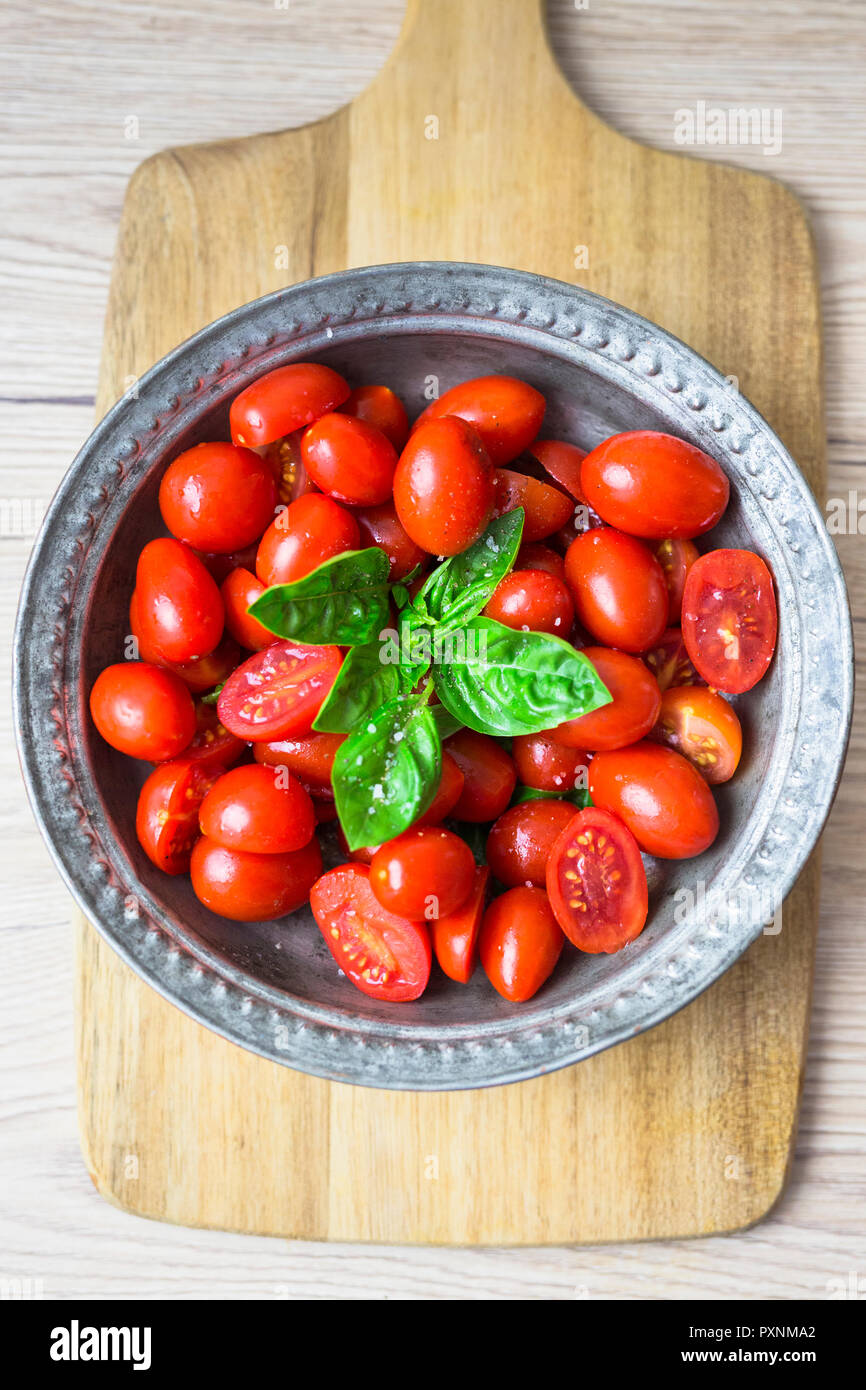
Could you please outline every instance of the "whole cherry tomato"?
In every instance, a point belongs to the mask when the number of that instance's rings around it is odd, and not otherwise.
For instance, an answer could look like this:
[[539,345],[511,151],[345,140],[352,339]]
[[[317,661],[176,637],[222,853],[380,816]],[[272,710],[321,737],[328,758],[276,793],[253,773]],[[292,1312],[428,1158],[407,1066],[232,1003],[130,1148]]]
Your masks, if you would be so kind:
[[211,653],[192,661],[179,663],[167,661],[152,637],[153,628],[145,629],[141,622],[137,589],[134,590],[130,601],[130,632],[136,640],[140,658],[148,663],[165,667],[177,674],[194,694],[205,693],[224,681],[235,667],[240,659],[240,648],[231,636],[224,636]]
[[183,751],[184,759],[198,762],[205,768],[216,768],[223,771],[234,765],[246,750],[246,743],[232,734],[221,724],[215,704],[197,700],[195,706],[196,730],[191,743]]
[[730,487],[726,475],[716,461],[700,449],[674,436],[647,430],[622,433],[605,440],[586,456],[581,467],[581,483],[589,503],[608,524],[635,536],[653,539],[688,539],[705,532],[719,521],[728,503]]
[[523,539],[528,542],[540,541],[551,535],[565,525],[573,515],[574,507],[573,501],[561,490],[524,474],[504,468],[496,468],[493,474],[494,495],[493,512],[494,516],[501,516],[519,507],[523,508],[525,515]]
[[547,867],[546,884],[551,907],[559,925],[573,944],[586,953],[614,953],[638,936],[644,927],[648,910],[648,894],[646,876],[637,841],[622,821],[607,811],[594,807],[580,810],[562,831],[552,848]]
[[[245,568],[236,568],[223,580],[220,591],[224,607],[226,628],[237,643],[251,651],[258,651],[276,640],[275,635],[248,613],[248,609],[263,593],[265,587],[255,575]],[[213,685],[220,683],[216,680]]]
[[228,849],[203,836],[195,844],[191,856],[190,869],[193,889],[200,901],[213,912],[235,921],[266,921],[282,917],[305,904],[322,868],[321,850],[314,836],[303,848],[285,853],[260,853]]
[[565,579],[565,569],[563,557],[549,547],[539,543],[523,543],[519,549],[514,568],[519,569],[533,569],[545,571],[560,579]]
[[440,782],[433,800],[425,812],[415,821],[413,826],[436,825],[454,812],[464,788],[464,775],[453,756],[443,748],[442,754]]
[[432,961],[430,934],[426,924],[391,913],[378,901],[370,885],[370,870],[365,864],[352,863],[337,867],[321,877],[310,892],[310,906],[323,937],[337,964],[351,982],[365,995],[394,1002],[414,1000],[422,994],[428,983]]
[[746,550],[725,549],[708,552],[695,562],[687,576],[683,598],[682,629],[687,652],[698,673],[712,686],[731,694],[742,693],[752,688],[766,672],[774,653],[777,631],[777,612],[771,573],[760,556]]
[[407,413],[401,400],[389,387],[381,385],[366,385],[355,389],[340,408],[342,412],[373,425],[387,437],[398,452],[402,450],[409,436],[409,425]]
[[370,865],[370,884],[377,899],[387,910],[412,919],[431,921],[456,911],[466,900],[472,888],[475,874],[475,861],[469,846],[457,835],[439,826],[424,826],[409,830],[381,846],[374,855]]
[[235,397],[230,410],[231,435],[234,443],[254,448],[266,445],[312,423],[327,412],[334,410],[347,400],[351,390],[344,379],[329,367],[313,363],[293,363],[262,375]]
[[97,678],[90,693],[90,711],[98,732],[113,748],[134,758],[158,762],[177,756],[191,743],[196,730],[195,710],[190,692],[176,674],[144,662],[122,662],[105,668]]
[[452,387],[428,407],[421,418],[423,422],[444,417],[458,417],[470,423],[478,433],[489,456],[495,465],[501,466],[515,459],[532,441],[538,433],[545,411],[544,397],[535,388],[513,377],[493,375],[474,379]]
[[354,513],[359,529],[361,547],[378,546],[388,556],[390,564],[389,581],[398,582],[427,559],[427,553],[411,539],[401,524],[392,501],[378,506],[361,509]]
[[293,582],[314,570],[325,561],[348,550],[356,550],[359,545],[359,530],[354,516],[332,499],[319,493],[309,493],[299,498],[276,517],[261,540],[256,557],[256,574],[265,586]]
[[307,473],[322,491],[344,503],[362,506],[374,506],[385,502],[391,497],[397,453],[392,443],[379,429],[363,420],[338,412],[329,412],[304,431],[301,442],[302,460]]
[[578,536],[569,548],[565,562],[567,579],[573,595],[577,619],[599,643],[635,653],[643,652],[656,644],[667,626],[668,595],[663,573],[657,560],[640,540],[608,527],[601,527]]
[[262,853],[284,853],[302,848],[313,837],[316,823],[312,800],[300,781],[283,768],[270,768],[257,764],[239,766],[224,774],[209,790],[200,807],[201,832],[215,843],[227,848]]
[[500,582],[483,611],[485,615],[513,629],[543,632],[567,638],[574,623],[574,606],[569,589],[562,580],[543,570],[513,570]]
[[136,607],[143,640],[170,663],[185,663],[195,661],[213,651],[223,634],[224,616],[223,605],[217,585],[202,562],[189,547],[172,538],[159,538],[146,544],[139,557],[136,573]]
[[455,912],[438,918],[431,923],[433,950],[440,967],[449,978],[460,983],[468,983],[477,962],[478,954],[478,939],[483,917],[490,872],[487,867],[476,867],[473,886],[467,899]]
[[256,761],[262,764],[274,767],[284,767],[294,775],[316,801],[333,801],[333,791],[331,777],[334,760],[339,746],[345,741],[346,735],[326,732],[313,732],[309,734],[278,741],[254,744],[253,751]]
[[536,459],[555,482],[569,493],[573,500],[585,504],[586,500],[581,484],[581,464],[586,455],[585,451],[568,442],[551,439],[537,440],[529,446],[529,453]]
[[165,873],[177,875],[188,871],[192,849],[199,833],[198,820],[199,809],[207,792],[223,771],[219,768],[208,768],[199,761],[180,758],[158,765],[143,784],[137,804],[136,829],[138,840],[153,863]]
[[703,684],[688,656],[680,628],[667,628],[655,646],[643,654],[642,659],[655,677],[662,692],[671,686]]
[[342,662],[341,650],[335,646],[314,646],[288,640],[275,642],[247,659],[229,678],[218,697],[217,710],[221,723],[239,738],[253,742],[267,742],[311,733],[313,722],[336,679]]
[[679,623],[686,577],[699,554],[693,543],[689,540],[664,539],[655,546],[654,552],[662,568],[669,594],[669,608],[668,623],[673,624]]
[[658,720],[648,737],[683,754],[697,769],[709,784],[714,785],[728,781],[737,769],[742,749],[742,730],[737,714],[722,696],[703,686],[683,686],[668,689],[663,693]]
[[506,808],[512,796],[517,778],[514,762],[503,746],[492,737],[464,728],[447,739],[446,748],[464,776],[463,790],[451,813],[456,819],[476,823],[482,823],[496,819]]
[[272,520],[277,499],[277,491],[272,469],[252,450],[227,443],[202,443],[183,453],[170,464],[163,477],[159,492],[159,506],[166,525],[173,535],[202,551],[224,553],[235,551],[257,540]]
[[679,753],[655,743],[644,741],[616,751],[597,753],[590,763],[589,775],[590,793],[593,804],[618,816],[629,828],[642,849],[661,858],[679,859],[692,857],[705,851],[715,840],[719,826],[718,812],[709,786],[689,761]]
[[524,1002],[533,996],[552,973],[559,958],[565,939],[551,908],[546,894],[541,888],[521,886],[513,888],[494,899],[484,915],[479,941],[479,952],[482,966],[494,988],[506,999],[513,1002]]
[[486,843],[486,858],[492,873],[500,882],[513,887],[523,884],[545,887],[546,867],[553,845],[564,828],[574,818],[575,808],[572,803],[554,799],[537,799],[518,804],[505,811],[493,825]]
[[450,417],[427,421],[413,433],[400,456],[394,476],[394,503],[400,523],[415,544],[432,554],[447,556],[459,553],[475,541],[487,525],[493,506],[493,473],[488,455],[477,433],[465,420]]
[[639,659],[624,652],[600,647],[583,648],[583,654],[590,660],[612,697],[612,702],[576,719],[564,722],[554,732],[556,739],[569,746],[596,751],[616,749],[638,741],[648,734],[656,722],[661,705],[661,694],[656,680]]
[[[586,780],[588,757],[578,744],[568,745],[560,741],[555,731],[519,736],[512,739],[512,753],[519,779],[524,785],[536,789],[563,794],[587,785]],[[580,721],[569,721],[575,724]]]

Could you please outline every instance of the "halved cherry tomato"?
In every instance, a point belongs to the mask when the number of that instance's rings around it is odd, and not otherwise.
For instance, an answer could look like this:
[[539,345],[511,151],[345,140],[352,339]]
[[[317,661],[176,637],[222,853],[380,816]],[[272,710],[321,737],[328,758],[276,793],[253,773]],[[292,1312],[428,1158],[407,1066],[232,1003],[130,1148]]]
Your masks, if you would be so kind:
[[500,995],[512,1002],[523,1002],[532,997],[551,975],[559,958],[565,939],[551,908],[546,894],[541,888],[521,886],[513,888],[494,899],[484,915],[479,941],[479,952],[482,966],[491,983]]
[[235,551],[257,540],[273,519],[277,493],[272,468],[252,450],[227,443],[202,443],[183,453],[170,464],[161,481],[159,492],[159,506],[166,525],[173,535],[202,551],[224,553]]
[[503,468],[496,468],[493,474],[494,493],[493,516],[501,516],[519,507],[523,507],[525,515],[523,539],[528,542],[540,541],[551,535],[567,523],[573,514],[573,503],[567,495],[557,488],[521,473]]
[[553,846],[563,829],[574,818],[575,808],[572,803],[555,799],[538,799],[521,803],[506,810],[493,825],[486,842],[486,858],[491,871],[498,880],[508,886],[531,884],[542,888],[545,884],[546,866]]
[[477,962],[478,954],[478,939],[483,917],[490,872],[487,867],[476,867],[472,890],[464,903],[455,912],[437,919],[431,924],[433,949],[437,960],[444,973],[451,979],[461,983],[468,983]]
[[705,687],[683,686],[668,689],[662,696],[660,714],[648,737],[683,754],[697,769],[709,784],[714,785],[728,781],[737,769],[742,749],[742,730],[737,714],[728,702],[720,695]]
[[636,938],[645,926],[648,909],[648,893],[646,876],[637,841],[618,817],[593,806],[578,812],[559,836],[552,849],[547,867],[546,883],[550,903],[558,924],[576,947],[587,953],[614,953]]
[[265,374],[253,382],[233,400],[230,411],[231,432],[234,443],[254,447],[266,445],[312,423],[325,413],[333,410],[346,401],[350,393],[349,386],[340,375],[325,365],[312,363],[292,363]]
[[390,911],[411,919],[431,921],[455,911],[466,899],[474,882],[475,861],[469,846],[457,835],[439,826],[425,826],[406,831],[377,850],[370,864],[370,884],[379,902]]
[[687,654],[681,630],[677,628],[668,628],[655,646],[643,654],[642,659],[656,678],[662,692],[672,686],[703,684]]
[[401,524],[392,502],[386,502],[379,506],[365,508],[354,513],[360,533],[360,547],[377,546],[385,552],[390,562],[389,581],[394,582],[400,581],[417,566],[427,559],[427,553],[411,539]]
[[215,704],[198,700],[195,705],[196,731],[191,743],[183,751],[183,758],[197,762],[205,768],[217,768],[223,771],[234,765],[246,750],[246,743],[229,732],[220,721]]
[[282,917],[306,903],[311,890],[322,870],[321,850],[315,836],[301,849],[285,853],[258,853],[224,848],[202,835],[195,844],[191,856],[190,869],[193,889],[200,901],[213,912],[235,921],[266,921]]
[[696,669],[709,685],[730,694],[743,693],[753,687],[766,672],[774,653],[777,631],[777,614],[772,575],[763,560],[751,551],[723,549],[707,553],[697,560],[687,576],[683,600],[682,629],[687,652]]
[[414,1000],[422,994],[428,982],[432,963],[432,952],[429,930],[423,922],[411,920],[388,911],[376,898],[370,885],[370,869],[365,865],[354,863],[337,867],[321,877],[310,892],[310,906],[323,937],[339,967],[356,987],[368,996],[394,1002]]
[[528,787],[562,794],[587,785],[586,778],[588,760],[586,752],[577,744],[568,745],[560,741],[557,734],[553,731],[515,737],[512,741],[512,754],[520,781]]
[[519,549],[514,568],[519,569],[535,569],[545,571],[560,579],[565,579],[565,569],[563,557],[549,547],[539,543],[523,543]]
[[142,787],[137,804],[136,831],[139,842],[152,862],[160,869],[170,875],[177,875],[188,871],[192,849],[199,833],[198,815],[202,801],[213,784],[222,774],[222,768],[206,768],[200,761],[179,758],[159,765],[149,776]]
[[98,732],[113,748],[134,758],[158,762],[177,756],[189,745],[195,732],[196,722],[192,696],[178,676],[168,670],[143,662],[122,662],[107,667],[97,677],[90,694],[90,711]]
[[401,400],[389,387],[381,385],[366,385],[355,389],[339,409],[344,413],[373,425],[388,438],[398,452],[402,450],[409,436],[409,425],[407,413]]
[[159,538],[146,544],[139,557],[135,584],[137,613],[143,639],[170,663],[187,663],[208,655],[217,646],[223,633],[224,617],[223,604],[216,584],[205,566],[191,548],[172,538]]
[[284,768],[271,768],[253,764],[237,767],[226,773],[211,787],[200,806],[201,832],[214,842],[227,848],[262,853],[285,853],[302,848],[313,837],[316,823],[312,800],[300,782]]
[[503,746],[492,737],[464,728],[447,739],[446,748],[457,764],[464,777],[463,790],[451,813],[456,819],[476,823],[494,820],[505,810],[512,796],[517,778],[514,762]]
[[397,453],[391,441],[376,427],[361,419],[335,411],[322,416],[304,432],[301,442],[302,459],[307,473],[323,492],[344,503],[362,506],[374,506],[385,502],[391,497]]
[[218,698],[217,708],[219,717],[224,726],[238,737],[253,742],[267,742],[311,733],[313,722],[336,679],[343,660],[339,647],[309,645],[291,641],[277,641],[250,657],[229,677]]
[[320,493],[309,493],[300,497],[277,516],[263,536],[256,555],[256,574],[265,586],[292,582],[303,577],[328,559],[359,546],[359,531],[354,516],[332,499]]
[[286,506],[311,491],[317,491],[316,485],[308,475],[303,463],[301,453],[301,440],[305,431],[300,429],[280,439],[274,441],[266,447],[262,456],[273,471],[279,502]]
[[493,375],[466,381],[451,388],[429,405],[415,427],[423,422],[444,417],[458,417],[469,422],[477,431],[493,463],[499,467],[516,458],[535,438],[541,425],[545,409],[544,397],[534,388],[517,378]]
[[256,762],[273,767],[285,767],[296,777],[315,801],[333,801],[333,791],[331,777],[334,760],[339,746],[345,741],[346,735],[326,732],[313,732],[307,735],[265,743],[258,742],[252,747]]
[[589,771],[590,794],[593,804],[618,816],[629,828],[642,849],[661,858],[680,859],[699,855],[714,842],[719,828],[718,812],[711,790],[692,764],[680,754],[656,743],[644,741],[619,750],[599,753],[591,760]]
[[612,697],[612,702],[576,719],[564,722],[553,732],[556,739],[568,746],[595,751],[605,751],[627,746],[645,737],[657,720],[661,704],[661,694],[656,680],[639,659],[624,652],[601,647],[585,647],[582,652],[592,663]]
[[719,521],[728,503],[730,489],[728,479],[718,463],[702,450],[676,437],[659,432],[643,430],[622,433],[605,440],[586,456],[581,468],[581,483],[588,501],[608,524],[635,536],[652,539],[688,539],[704,533]]
[[634,653],[645,651],[656,644],[667,625],[668,595],[663,573],[657,560],[642,542],[610,527],[601,527],[578,536],[569,548],[565,561],[567,580],[572,591],[577,619],[598,642]]
[[475,430],[464,420],[449,416],[429,420],[413,433],[400,456],[394,476],[394,503],[401,525],[414,542],[428,553],[445,556],[460,553],[478,538],[490,518],[493,502],[493,472],[488,454]]
[[698,558],[699,552],[690,540],[665,539],[655,546],[654,552],[662,568],[669,594],[669,608],[668,623],[673,624],[679,623],[686,577],[691,567]]
[[529,446],[529,452],[555,481],[568,492],[574,500],[585,504],[586,500],[581,483],[581,464],[586,455],[585,451],[570,443],[553,439],[537,440]]
[[574,607],[570,592],[564,581],[543,570],[513,570],[500,582],[483,611],[485,615],[513,629],[536,631],[568,638],[574,622]]
[[246,610],[263,594],[265,587],[255,575],[245,568],[235,568],[223,581],[220,590],[224,606],[226,628],[235,640],[248,650],[257,651],[277,640],[274,635]]

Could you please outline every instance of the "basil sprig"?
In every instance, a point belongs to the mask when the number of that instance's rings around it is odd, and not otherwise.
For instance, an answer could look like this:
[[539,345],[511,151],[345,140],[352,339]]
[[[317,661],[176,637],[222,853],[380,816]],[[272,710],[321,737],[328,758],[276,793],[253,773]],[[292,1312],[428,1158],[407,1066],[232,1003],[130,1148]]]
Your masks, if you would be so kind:
[[523,508],[516,509],[491,521],[482,536],[465,551],[446,560],[429,576],[412,605],[418,620],[435,622],[449,628],[467,622],[480,613],[501,581],[513,566],[521,541],[524,519]]
[[317,644],[358,645],[370,642],[385,624],[389,616],[388,557],[376,546],[359,551],[348,551],[326,561],[301,579],[267,588],[247,611],[270,631],[282,638]]

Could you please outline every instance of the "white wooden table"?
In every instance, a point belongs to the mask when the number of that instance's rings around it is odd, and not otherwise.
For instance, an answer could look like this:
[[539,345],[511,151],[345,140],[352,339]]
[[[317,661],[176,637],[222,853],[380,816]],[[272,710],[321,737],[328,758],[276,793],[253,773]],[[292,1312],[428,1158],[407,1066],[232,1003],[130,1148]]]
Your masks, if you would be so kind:
[[[248,134],[315,120],[357,93],[381,66],[398,32],[403,0],[127,0],[66,0],[63,5],[6,0],[0,12],[2,183],[0,383],[0,773],[0,1073],[0,1296],[15,1292],[21,1279],[48,1297],[287,1298],[825,1298],[866,1273],[866,859],[866,727],[859,711],[845,779],[825,837],[822,909],[811,1042],[797,1154],[790,1188],[774,1213],[751,1232],[706,1240],[601,1248],[485,1251],[313,1245],[179,1229],[135,1219],[103,1203],[91,1186],[78,1152],[73,1087],[69,900],[34,827],[17,772],[6,683],[17,589],[39,516],[90,426],[112,246],[126,181],[138,162],[162,146]],[[665,148],[676,148],[677,110],[697,105],[781,109],[782,149],[771,157],[751,145],[697,151],[769,172],[792,186],[810,208],[823,267],[831,497],[862,501],[861,528],[835,537],[848,577],[858,636],[866,619],[866,312],[866,7],[858,0],[725,0],[576,0],[549,0],[550,33],[562,66],[586,102],[625,133]]]

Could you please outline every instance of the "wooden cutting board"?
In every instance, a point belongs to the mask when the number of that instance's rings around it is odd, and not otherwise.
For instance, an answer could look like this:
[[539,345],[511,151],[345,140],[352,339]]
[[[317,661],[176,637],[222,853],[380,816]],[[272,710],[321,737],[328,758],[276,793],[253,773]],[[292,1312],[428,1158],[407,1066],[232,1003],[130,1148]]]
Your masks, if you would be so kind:
[[[356,101],[314,126],[226,143],[168,150],[142,164],[128,187],[112,280],[99,399],[100,414],[158,357],[214,317],[265,292],[346,266],[430,258],[490,262],[549,274],[610,296],[675,332],[732,377],[778,430],[820,497],[824,483],[820,325],[814,253],[803,208],[780,184],[740,170],[643,148],[611,130],[576,99],[548,50],[538,0],[411,0],[400,42],[382,74]],[[703,1234],[740,1228],[764,1216],[783,1188],[794,1137],[808,1023],[819,871],[816,855],[785,906],[783,931],[763,938],[712,989],[666,1024],[585,1063],[539,1080],[482,1092],[401,1095],[326,1083],[264,1061],[207,1032],[137,979],[85,921],[78,924],[77,1009],[80,1119],[86,1162],[101,1193],[129,1211],[178,1223],[318,1239],[479,1244],[594,1242]]]

